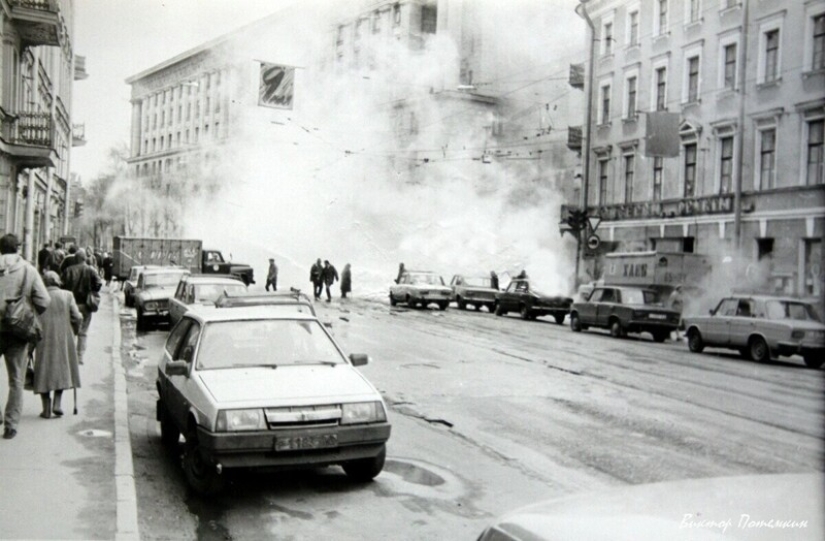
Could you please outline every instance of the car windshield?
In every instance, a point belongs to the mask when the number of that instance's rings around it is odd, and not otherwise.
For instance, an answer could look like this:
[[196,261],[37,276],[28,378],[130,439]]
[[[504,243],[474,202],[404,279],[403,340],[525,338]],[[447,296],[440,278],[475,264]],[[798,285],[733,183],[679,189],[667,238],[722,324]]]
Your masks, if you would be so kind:
[[444,285],[444,281],[439,275],[431,274],[412,274],[409,278],[409,283],[415,285]]
[[177,272],[175,273],[160,273],[144,274],[144,287],[148,288],[157,287],[165,287],[174,286],[178,284],[185,273],[181,272]]
[[469,277],[464,279],[462,285],[473,287],[483,287],[487,288],[491,287],[491,282],[490,278],[480,277]]
[[345,362],[341,354],[317,320],[275,319],[212,322],[206,325],[198,348],[197,369],[204,370],[261,366],[278,366],[308,364],[341,364]]
[[766,302],[767,319],[780,319],[810,321],[820,321],[820,319],[813,309],[811,305],[805,303],[786,301],[772,300]]
[[212,303],[224,293],[231,294],[241,294],[247,291],[247,287],[239,283],[237,284],[201,284],[196,286],[195,291],[195,301],[198,302]]
[[659,303],[659,299],[656,292],[649,290],[645,290],[626,289],[621,292],[622,304],[639,304],[654,305]]

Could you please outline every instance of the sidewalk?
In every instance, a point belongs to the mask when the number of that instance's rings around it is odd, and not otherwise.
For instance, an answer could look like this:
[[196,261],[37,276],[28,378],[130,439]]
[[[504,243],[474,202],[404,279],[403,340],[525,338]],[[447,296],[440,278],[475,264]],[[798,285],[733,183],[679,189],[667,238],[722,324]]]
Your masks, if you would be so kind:
[[[81,368],[81,387],[78,391],[78,415],[72,415],[74,404],[72,391],[63,393],[63,418],[43,419],[39,417],[41,409],[39,396],[26,390],[17,438],[0,441],[0,539],[32,539],[36,540],[71,539],[93,539],[138,540],[137,511],[127,413],[126,381],[120,358],[119,304],[115,294],[111,294],[104,288],[100,310],[93,317],[89,334],[85,363]],[[0,404],[4,409],[8,394],[8,381],[3,360],[0,381]]]

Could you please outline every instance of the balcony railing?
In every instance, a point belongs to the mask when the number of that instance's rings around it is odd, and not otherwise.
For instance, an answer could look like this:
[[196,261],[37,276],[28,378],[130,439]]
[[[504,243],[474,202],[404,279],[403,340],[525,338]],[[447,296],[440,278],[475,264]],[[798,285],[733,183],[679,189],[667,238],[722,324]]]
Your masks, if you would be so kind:
[[16,115],[9,115],[2,123],[2,136],[5,141],[13,145],[24,145],[51,149],[54,141],[54,123],[50,113],[20,113]]
[[43,45],[50,46],[60,46],[67,35],[67,29],[60,13],[59,3],[55,0],[10,0],[11,8],[11,17],[24,45],[37,46]]
[[86,144],[85,129],[85,124],[73,124],[72,129],[72,147],[82,146]]
[[568,136],[567,147],[571,150],[579,152],[582,150],[583,133],[582,126],[568,126]]
[[[649,201],[592,206],[588,206],[588,216],[599,216],[603,221],[616,221],[681,217],[732,213],[734,209],[734,194],[720,194],[716,195],[659,201]],[[561,205],[561,216],[566,217],[571,209],[577,209],[577,206],[567,205]]]
[[74,60],[74,75],[73,77],[75,81],[82,80],[88,78],[88,74],[86,71],[86,57],[79,55],[75,55]]

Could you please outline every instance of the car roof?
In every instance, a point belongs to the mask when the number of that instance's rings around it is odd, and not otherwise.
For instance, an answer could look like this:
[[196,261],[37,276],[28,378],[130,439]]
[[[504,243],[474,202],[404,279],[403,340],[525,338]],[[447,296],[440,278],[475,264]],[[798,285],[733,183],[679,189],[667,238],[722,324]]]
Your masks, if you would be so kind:
[[230,310],[223,309],[218,307],[208,306],[199,307],[196,311],[190,310],[185,313],[183,317],[189,317],[201,322],[206,323],[229,321],[258,320],[295,320],[316,321],[320,322],[316,316],[307,313],[293,312],[286,312],[277,306],[256,305],[254,306],[234,307]]
[[211,284],[234,285],[243,285],[243,282],[238,278],[227,275],[203,275],[199,274],[195,275],[190,274],[182,279],[188,283],[195,284]]
[[156,267],[158,268],[146,269],[143,270],[143,274],[162,274],[169,273],[190,274],[190,271],[188,269],[180,267]]
[[742,299],[750,299],[762,301],[772,301],[793,302],[807,304],[812,304],[811,302],[804,299],[794,297],[759,294],[738,293],[734,293],[721,298],[725,299],[729,298]]

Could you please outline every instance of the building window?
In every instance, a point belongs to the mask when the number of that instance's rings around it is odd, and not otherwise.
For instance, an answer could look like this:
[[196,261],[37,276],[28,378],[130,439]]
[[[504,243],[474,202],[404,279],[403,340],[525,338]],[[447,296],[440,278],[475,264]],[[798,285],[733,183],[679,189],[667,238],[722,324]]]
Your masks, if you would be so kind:
[[668,10],[668,0],[657,0],[655,7],[655,21],[654,36],[662,35],[666,33],[668,28],[667,22]]
[[775,29],[765,33],[765,72],[763,82],[771,82],[777,80],[779,77],[778,65],[779,55],[779,29]]
[[400,4],[394,4],[393,7],[393,22],[395,26],[399,26],[401,23],[401,11]]
[[599,165],[598,199],[597,204],[599,205],[603,205],[607,204],[608,171],[609,159],[600,159],[598,163]]
[[825,160],[823,142],[825,134],[825,120],[821,119],[808,122],[807,164],[807,185],[812,185],[825,184]]
[[613,52],[612,46],[613,40],[613,25],[612,21],[603,23],[602,32],[602,54],[605,56],[611,55]]
[[430,6],[422,6],[421,11],[421,32],[427,34],[435,34],[437,27],[437,8],[434,4]]
[[760,154],[759,158],[760,184],[760,189],[767,190],[775,188],[775,161],[776,139],[776,128],[771,128],[760,131]]
[[665,111],[667,108],[666,97],[667,75],[667,67],[663,67],[656,69],[656,111]]
[[198,118],[200,117],[200,109],[201,105],[200,104],[200,100],[197,100],[195,106],[195,117]]
[[733,181],[733,168],[734,138],[731,136],[720,138],[720,193],[723,194],[731,193]]
[[631,76],[626,80],[627,86],[627,111],[626,118],[631,119],[635,119],[637,115],[636,111],[637,81],[637,76]]
[[624,156],[624,180],[625,184],[624,189],[624,197],[625,203],[631,203],[633,199],[633,183],[635,164],[635,156],[631,154]]
[[662,198],[663,170],[663,163],[664,158],[660,157],[654,157],[653,164],[653,179],[652,201],[660,201]]
[[187,121],[190,120],[191,116],[191,108],[192,104],[190,103],[188,103],[186,109],[186,119]]
[[699,22],[701,17],[701,0],[689,0],[688,9],[688,23],[694,23]]
[[628,34],[629,38],[629,46],[637,46],[639,43],[639,10],[633,11],[629,14],[629,30]]
[[696,182],[697,160],[697,144],[692,143],[684,146],[685,157],[684,158],[684,197],[694,197],[696,194]]
[[811,70],[820,70],[825,69],[825,14],[821,14],[813,18],[813,42],[812,61]]
[[822,293],[822,259],[823,255],[822,250],[822,241],[819,239],[805,239],[804,266],[802,270],[804,275],[801,294],[808,296],[820,296]]
[[724,53],[723,88],[730,90],[734,90],[736,81],[736,67],[737,45],[735,43],[724,46]]
[[687,90],[687,103],[697,102],[699,99],[699,68],[700,60],[699,56],[694,56],[688,59]]
[[372,23],[372,32],[375,33],[379,33],[381,29],[380,27],[381,23],[381,15],[379,11],[375,11],[373,14]]
[[610,94],[611,88],[609,84],[601,86],[601,102],[599,124],[606,124],[610,122]]

